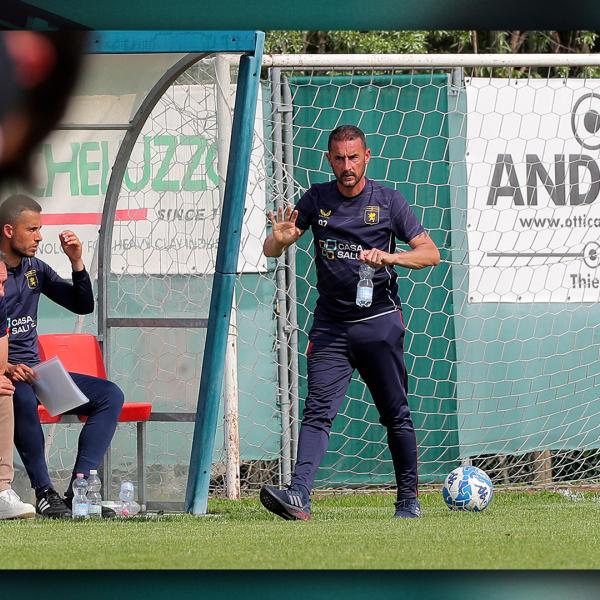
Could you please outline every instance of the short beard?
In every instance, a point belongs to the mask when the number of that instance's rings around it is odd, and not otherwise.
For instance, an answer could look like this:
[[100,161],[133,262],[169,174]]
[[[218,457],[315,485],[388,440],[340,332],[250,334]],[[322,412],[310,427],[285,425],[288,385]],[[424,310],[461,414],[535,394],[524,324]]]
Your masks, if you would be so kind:
[[345,183],[343,179],[343,174],[338,180],[338,181],[341,185],[345,187],[352,188],[359,184],[362,179],[364,178],[365,174],[364,170],[363,172],[360,176],[354,175],[355,179],[355,183],[349,184]]

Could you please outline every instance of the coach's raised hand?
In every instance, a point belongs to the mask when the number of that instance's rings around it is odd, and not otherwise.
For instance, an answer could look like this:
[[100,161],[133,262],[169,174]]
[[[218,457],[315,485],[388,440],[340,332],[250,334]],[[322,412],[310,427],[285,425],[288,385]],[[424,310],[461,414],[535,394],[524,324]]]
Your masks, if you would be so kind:
[[299,239],[303,231],[296,226],[296,221],[298,216],[298,212],[293,206],[289,206],[284,209],[280,207],[277,211],[277,216],[270,210],[267,216],[272,226],[272,232],[266,239],[263,246],[264,256],[275,257],[280,256],[285,249]]
[[69,230],[65,230],[59,234],[59,237],[62,249],[71,262],[73,271],[81,271],[85,269],[82,257],[82,245],[80,240],[75,233]]

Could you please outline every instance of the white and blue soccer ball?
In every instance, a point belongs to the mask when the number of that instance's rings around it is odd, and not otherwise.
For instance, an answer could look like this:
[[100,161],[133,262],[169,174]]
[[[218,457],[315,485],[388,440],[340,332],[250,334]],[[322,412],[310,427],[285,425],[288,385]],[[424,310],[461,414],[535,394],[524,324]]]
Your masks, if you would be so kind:
[[476,467],[470,466],[461,466],[450,472],[446,478],[442,490],[442,494],[445,502],[451,510],[461,510],[477,512],[483,511],[491,502],[493,495],[493,485],[487,474],[482,470]]

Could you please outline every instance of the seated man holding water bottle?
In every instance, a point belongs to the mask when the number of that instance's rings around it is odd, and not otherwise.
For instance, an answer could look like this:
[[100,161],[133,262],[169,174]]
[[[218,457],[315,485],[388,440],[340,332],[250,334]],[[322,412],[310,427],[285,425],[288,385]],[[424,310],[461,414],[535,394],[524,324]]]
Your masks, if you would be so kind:
[[[69,414],[86,415],[87,420],[80,434],[73,474],[64,499],[56,492],[50,479],[44,453],[44,437],[37,410],[38,403],[32,385],[36,375],[32,367],[40,363],[37,334],[38,306],[41,293],[75,314],[88,314],[94,311],[94,300],[91,281],[82,259],[82,246],[78,237],[71,231],[63,231],[59,236],[62,251],[70,261],[72,269],[72,282],[63,280],[48,264],[35,257],[41,239],[41,207],[36,201],[20,193],[7,198],[0,206],[0,248],[5,254],[8,271],[5,294],[9,326],[9,353],[6,374],[14,385],[14,441],[35,491],[37,514],[49,518],[70,518],[73,495],[72,484],[79,472],[86,476],[98,467],[112,439],[125,397],[118,386],[104,379],[71,372],[72,379],[90,402],[69,411]],[[114,516],[114,511],[101,507],[104,516]]]
[[[364,133],[358,127],[343,125],[330,132],[326,156],[336,180],[311,186],[296,206],[268,214],[273,229],[263,245],[264,255],[277,258],[311,226],[314,238],[318,296],[307,350],[308,372],[308,389],[299,436],[296,462],[290,486],[283,491],[268,485],[261,488],[260,499],[266,508],[286,520],[310,520],[310,497],[316,473],[326,451],[332,422],[340,407],[355,369],[359,372],[370,391],[388,435],[388,443],[394,466],[397,488],[394,517],[415,518],[421,515],[417,489],[417,450],[415,433],[407,401],[407,378],[403,347],[405,330],[394,267],[417,269],[438,265],[440,253],[400,193],[366,178],[365,173],[370,156]],[[395,238],[408,244],[411,250],[396,253]]]

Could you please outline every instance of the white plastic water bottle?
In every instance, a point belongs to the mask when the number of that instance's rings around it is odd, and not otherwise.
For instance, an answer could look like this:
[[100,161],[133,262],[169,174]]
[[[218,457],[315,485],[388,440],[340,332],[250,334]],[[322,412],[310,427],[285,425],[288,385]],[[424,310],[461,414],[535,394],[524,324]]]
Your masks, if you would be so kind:
[[136,515],[140,509],[140,505],[135,500],[135,491],[133,482],[126,480],[121,482],[119,497],[121,502],[118,508],[118,514],[123,517],[128,517]]
[[83,473],[77,473],[76,478],[73,482],[72,487],[74,494],[72,504],[72,519],[89,519],[89,506],[86,494],[87,494],[88,484]]
[[375,271],[372,267],[365,263],[362,263],[359,268],[359,280],[357,285],[356,300],[357,307],[368,307],[372,304],[373,292],[373,283],[372,279]]
[[87,481],[88,487],[87,497],[88,503],[88,511],[90,519],[97,519],[102,517],[102,500],[100,491],[101,489],[101,481],[97,473],[97,470],[90,470],[90,474]]

